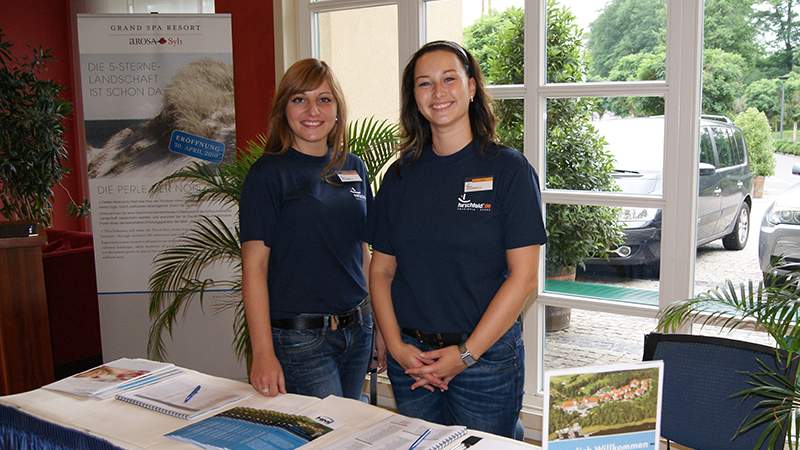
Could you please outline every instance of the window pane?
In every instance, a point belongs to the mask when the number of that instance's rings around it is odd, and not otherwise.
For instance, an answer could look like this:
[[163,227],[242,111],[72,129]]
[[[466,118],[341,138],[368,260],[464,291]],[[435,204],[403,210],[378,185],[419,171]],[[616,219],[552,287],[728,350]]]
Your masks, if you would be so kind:
[[[329,63],[341,85],[347,102],[349,121],[371,116],[397,122],[399,115],[399,73],[398,50],[397,5],[384,6],[320,13],[316,15],[319,40],[318,44],[320,58]],[[370,55],[366,61],[364,55]]]
[[665,0],[650,0],[597,2],[581,0],[557,0],[547,11],[547,81],[551,83],[613,80],[620,81],[665,80],[666,11]]
[[731,146],[730,138],[724,129],[715,128],[711,130],[714,137],[714,142],[718,155],[720,168],[725,168],[734,165],[734,161],[733,150]]
[[[700,167],[697,215],[697,245],[694,294],[700,294],[732,280],[739,296],[738,285],[753,282],[755,287],[761,282],[763,272],[771,271],[773,259],[783,255],[787,262],[800,263],[800,187],[800,177],[792,174],[792,169],[800,160],[792,155],[759,150],[773,147],[771,140],[782,140],[774,148],[795,146],[796,136],[779,132],[786,124],[790,130],[797,119],[797,77],[785,66],[771,61],[788,61],[786,52],[779,43],[779,36],[752,21],[754,10],[730,2],[706,1],[703,39],[704,55],[702,112],[717,115],[715,122],[707,115],[701,122],[703,126],[722,130],[714,134],[720,161],[715,170]],[[774,156],[774,174],[758,177],[756,171],[770,171],[772,165],[768,160]],[[726,116],[744,130],[744,135],[726,123]],[[729,142],[723,135],[733,136]]]
[[546,204],[546,221],[549,240],[546,248],[546,277],[544,290],[548,292],[628,303],[658,306],[658,298],[661,234],[661,210],[653,208],[588,206],[581,205]]
[[150,0],[146,1],[138,0],[134,0],[133,5],[133,13],[152,13],[156,12],[161,14],[168,13],[194,13],[213,12],[213,8],[211,11],[203,11],[204,5],[196,0]]
[[[544,369],[547,370],[626,362],[642,361],[644,335],[655,330],[657,319],[636,317],[571,308],[567,308],[568,325],[559,331],[546,331],[544,338]],[[566,308],[545,307],[549,310],[545,315],[555,317]]]
[[737,129],[734,133],[733,137],[733,141],[737,149],[737,164],[744,164],[747,160],[747,149],[745,145],[743,135],[741,131]]
[[705,127],[701,129],[700,144],[700,153],[699,162],[716,166],[717,164],[714,154],[713,145],[711,140],[710,133],[709,129]]
[[437,40],[451,40],[464,45],[478,61],[487,84],[523,84],[524,8],[524,0],[427,0],[425,4],[425,42]]
[[[755,233],[770,203],[764,199],[754,199],[751,190],[752,184],[750,167],[744,163],[744,154],[740,150],[745,144],[737,143],[737,132],[733,125],[724,121],[705,118],[701,121],[701,153],[698,183],[697,218],[697,249],[695,271],[695,295],[722,285],[728,278],[736,283],[754,280],[757,284],[761,277],[761,269],[759,265],[759,237]],[[764,243],[766,253],[773,254],[766,248],[773,226],[765,222]],[[709,135],[714,144],[709,150],[715,155],[704,157],[707,139]],[[790,163],[786,161],[784,178],[790,178]],[[707,158],[718,163],[703,164]],[[777,241],[771,241],[774,249]],[[769,261],[769,256],[765,256],[765,261]]]
[[[582,98],[552,98],[547,100],[547,133],[545,139],[546,165],[546,189],[562,189],[588,191],[623,192],[627,194],[660,195],[662,191],[664,127],[663,107],[663,97],[627,97],[605,98],[586,97]],[[521,118],[514,126],[522,126]]]
[[523,147],[524,133],[523,123],[524,109],[524,99],[498,99],[493,102],[494,111],[497,118],[497,126],[496,130],[498,139],[501,144],[521,151]]

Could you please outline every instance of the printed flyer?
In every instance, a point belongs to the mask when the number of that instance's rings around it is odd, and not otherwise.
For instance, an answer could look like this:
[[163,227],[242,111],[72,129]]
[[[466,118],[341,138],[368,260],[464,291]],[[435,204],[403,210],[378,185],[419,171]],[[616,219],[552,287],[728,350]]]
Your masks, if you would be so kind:
[[[150,325],[148,280],[153,269],[153,258],[191,228],[201,215],[233,225],[238,212],[212,204],[187,204],[184,196],[198,188],[190,183],[175,183],[151,194],[152,185],[189,164],[217,165],[236,159],[236,148],[231,19],[229,14],[120,14],[112,15],[77,15],[82,103],[85,125],[85,147],[88,174],[103,352],[106,359],[128,356],[145,356]],[[216,314],[194,302],[184,314],[167,343],[167,352],[173,362],[220,376],[240,378],[244,370],[231,351],[233,311]],[[232,268],[220,266],[204,273],[204,277],[230,281]],[[213,292],[206,297],[225,296],[227,292]]]
[[661,361],[611,365],[547,371],[545,378],[545,396],[543,426],[543,450],[620,450],[657,449],[660,436],[660,420],[663,365]]
[[236,157],[232,54],[229,16],[223,15],[78,15],[78,22],[82,92],[93,233],[99,294],[146,292],[154,255],[188,229],[200,215],[216,216],[232,221],[236,212],[222,209],[214,205],[196,207],[184,203],[184,195],[193,189],[192,185],[176,184],[155,194],[148,192],[154,183],[193,162],[216,164]]

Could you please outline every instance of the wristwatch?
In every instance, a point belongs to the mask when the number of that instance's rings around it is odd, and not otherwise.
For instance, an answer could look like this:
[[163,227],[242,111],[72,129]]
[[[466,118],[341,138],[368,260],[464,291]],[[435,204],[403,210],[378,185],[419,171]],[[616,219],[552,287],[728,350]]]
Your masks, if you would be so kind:
[[462,361],[466,366],[468,368],[474,365],[477,361],[472,355],[470,351],[466,348],[465,343],[461,343],[458,347],[460,353],[460,357]]

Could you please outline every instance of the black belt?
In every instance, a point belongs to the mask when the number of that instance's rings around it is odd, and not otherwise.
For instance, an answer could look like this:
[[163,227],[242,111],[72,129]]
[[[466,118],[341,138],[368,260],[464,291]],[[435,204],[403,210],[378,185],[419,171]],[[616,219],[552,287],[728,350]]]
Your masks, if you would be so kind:
[[427,333],[414,329],[402,328],[401,332],[406,335],[415,339],[420,342],[436,348],[440,348],[463,343],[467,339],[469,335],[468,333]]
[[317,315],[304,314],[291,319],[273,319],[270,321],[273,328],[297,330],[329,328],[335,330],[346,327],[355,323],[361,323],[364,317],[370,314],[369,301],[367,297],[355,308],[349,311],[339,314]]

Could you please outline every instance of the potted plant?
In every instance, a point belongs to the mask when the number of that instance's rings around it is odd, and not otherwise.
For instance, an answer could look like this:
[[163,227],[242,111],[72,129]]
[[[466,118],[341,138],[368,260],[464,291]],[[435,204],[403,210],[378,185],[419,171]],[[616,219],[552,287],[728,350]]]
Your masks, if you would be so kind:
[[46,227],[51,224],[53,188],[62,178],[67,171],[60,163],[67,155],[63,140],[64,119],[71,111],[70,104],[59,97],[62,87],[53,81],[41,79],[40,75],[46,64],[53,57],[50,49],[34,49],[29,59],[16,58],[11,51],[12,46],[0,29],[0,213],[7,219],[14,221],[23,221]]
[[773,144],[768,120],[765,114],[752,107],[736,116],[734,120],[735,125],[741,128],[747,143],[748,157],[751,171],[754,175],[753,184],[753,197],[762,199],[765,177],[775,174],[775,164]]
[[[775,261],[771,270],[765,275],[764,280],[757,283],[752,281],[736,284],[727,280],[724,285],[693,298],[672,304],[659,315],[658,329],[663,332],[675,332],[693,321],[704,326],[708,324],[719,326],[721,333],[744,327],[753,327],[764,330],[775,342],[775,347],[786,351],[791,359],[800,351],[800,328],[796,324],[800,308],[800,264],[787,264],[783,261]],[[800,425],[800,417],[794,416],[794,412],[800,405],[800,388],[796,380],[787,380],[761,363],[762,370],[750,374],[749,388],[735,395],[742,397],[754,396],[761,399],[756,408],[741,425],[734,437],[766,422],[771,423],[760,437],[756,447],[760,449],[763,442],[769,443],[768,448],[774,448],[774,441],[781,428],[788,426],[793,417],[796,422],[795,429]],[[800,434],[796,434],[789,442],[789,448],[800,448]]]
[[[605,151],[603,139],[591,124],[592,113],[596,108],[593,100],[588,98],[571,99],[549,99],[547,106],[546,162],[545,181],[548,189],[569,189],[591,191],[618,191],[613,175],[613,157]],[[548,278],[574,279],[576,269],[588,258],[605,255],[608,249],[620,246],[623,238],[622,228],[618,223],[618,209],[600,206],[547,204],[546,209],[546,224],[548,239],[546,258],[546,274]],[[481,66],[490,84],[508,84],[521,83],[523,79],[524,12],[518,8],[511,8],[499,13],[494,13],[484,17],[465,31],[465,42],[468,48],[477,55],[483,55]],[[588,68],[581,51],[583,33],[569,9],[552,0],[547,1],[547,77],[549,82],[581,82]],[[502,100],[494,104],[498,120],[498,135],[502,144],[523,150],[523,102]],[[570,319],[570,308],[546,306],[546,331],[560,330],[568,326]]]
[[[151,358],[165,359],[164,332],[170,334],[181,313],[196,298],[203,304],[205,293],[211,290],[227,289],[231,293],[222,299],[217,309],[234,308],[234,351],[238,358],[247,360],[248,366],[252,355],[241,293],[241,254],[238,226],[230,227],[219,218],[200,216],[194,223],[193,228],[176,240],[173,246],[161,251],[154,259],[155,268],[149,279],[150,297],[149,311],[152,321],[148,341],[148,353]],[[197,162],[168,176],[152,186],[151,192],[157,192],[160,188],[175,182],[192,182],[199,188],[187,195],[186,201],[192,203],[211,202],[238,210],[242,185],[251,166],[263,153],[267,139],[262,136],[248,143],[246,150],[239,158],[214,166]],[[398,140],[398,126],[385,120],[380,121],[370,117],[348,124],[347,138],[350,150],[364,160],[373,190],[378,190],[382,168],[394,157],[394,150]],[[202,276],[205,269],[217,263],[227,264],[234,269],[230,279],[208,279]]]

